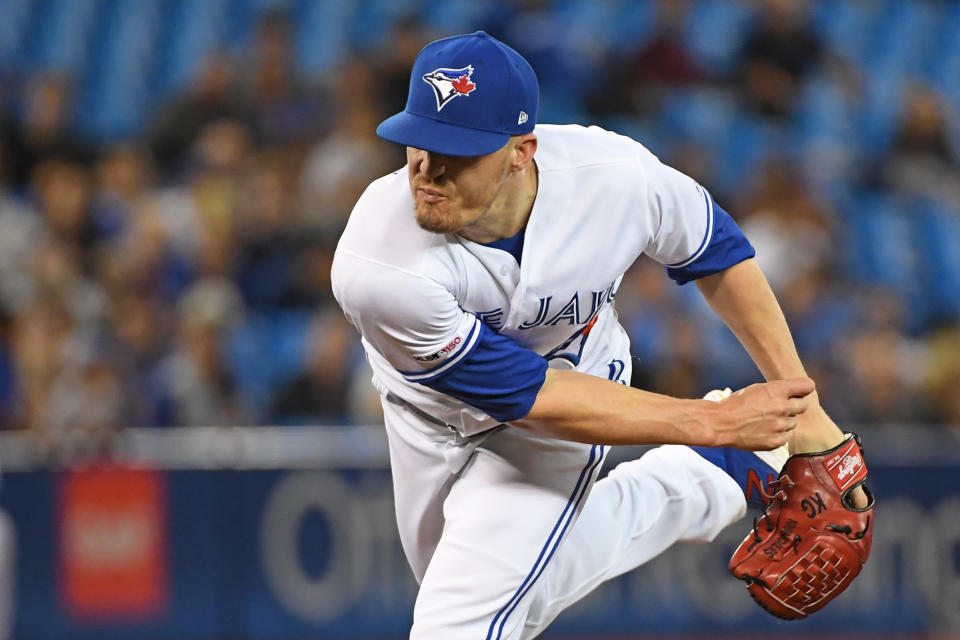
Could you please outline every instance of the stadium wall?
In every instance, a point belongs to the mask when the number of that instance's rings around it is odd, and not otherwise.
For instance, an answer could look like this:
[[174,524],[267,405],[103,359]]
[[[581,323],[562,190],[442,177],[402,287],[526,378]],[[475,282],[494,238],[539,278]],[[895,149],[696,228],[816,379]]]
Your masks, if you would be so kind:
[[[24,454],[30,445],[5,434],[0,446],[8,459],[0,502],[16,525],[17,550],[15,639],[22,640],[161,640],[402,638],[408,626],[416,590],[397,538],[382,431],[378,429],[273,429],[130,431],[111,462],[53,470]],[[748,636],[788,633],[795,637],[923,637],[960,635],[960,502],[956,482],[960,468],[956,437],[920,428],[900,428],[867,439],[873,489],[879,497],[874,551],[865,572],[835,603],[807,621],[787,623],[771,619],[750,601],[741,584],[726,575],[726,557],[747,529],[747,521],[731,528],[712,545],[677,547],[641,569],[608,584],[564,614],[544,638],[586,638]],[[617,454],[621,460],[638,452],[626,448]]]

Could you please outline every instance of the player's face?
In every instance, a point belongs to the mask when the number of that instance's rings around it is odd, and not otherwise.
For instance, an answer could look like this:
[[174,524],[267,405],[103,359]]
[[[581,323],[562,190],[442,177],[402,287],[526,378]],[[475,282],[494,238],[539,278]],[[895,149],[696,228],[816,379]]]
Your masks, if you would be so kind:
[[510,144],[493,153],[474,157],[441,155],[410,147],[406,148],[410,184],[413,194],[416,220],[423,229],[437,233],[451,233],[456,232],[474,223],[488,211],[502,189],[510,172]]

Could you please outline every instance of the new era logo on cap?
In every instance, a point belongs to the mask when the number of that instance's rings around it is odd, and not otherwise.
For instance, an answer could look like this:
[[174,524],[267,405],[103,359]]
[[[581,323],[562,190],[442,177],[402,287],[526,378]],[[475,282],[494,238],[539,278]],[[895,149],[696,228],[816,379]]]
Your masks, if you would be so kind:
[[491,153],[503,147],[511,136],[528,134],[534,130],[539,98],[538,83],[532,67],[519,53],[482,31],[434,41],[421,51],[414,63],[406,106],[404,110],[381,123],[376,132],[383,138],[410,147],[454,156],[476,156]]
[[449,101],[458,96],[467,96],[476,89],[476,84],[470,80],[474,70],[472,65],[458,69],[438,68],[422,76],[422,79],[432,87],[436,96],[437,111],[441,110]]

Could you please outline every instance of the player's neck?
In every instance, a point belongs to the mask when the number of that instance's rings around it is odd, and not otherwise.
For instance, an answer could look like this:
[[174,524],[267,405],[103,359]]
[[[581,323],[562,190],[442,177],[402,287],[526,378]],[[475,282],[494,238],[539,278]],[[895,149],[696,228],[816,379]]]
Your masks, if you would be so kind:
[[538,171],[535,162],[531,161],[528,167],[513,180],[508,180],[494,199],[487,212],[472,224],[456,232],[461,236],[469,240],[480,243],[487,243],[514,236],[526,227],[536,198],[538,187]]

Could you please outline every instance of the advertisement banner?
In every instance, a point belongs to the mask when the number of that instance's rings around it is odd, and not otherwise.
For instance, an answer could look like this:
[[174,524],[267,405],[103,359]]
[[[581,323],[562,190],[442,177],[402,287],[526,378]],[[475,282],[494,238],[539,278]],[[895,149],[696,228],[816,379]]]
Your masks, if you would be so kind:
[[162,616],[168,603],[168,588],[166,554],[166,494],[163,474],[152,469],[85,469],[70,471],[61,478],[57,503],[59,531],[57,543],[57,565],[61,568],[58,584],[62,602],[67,613],[79,623],[113,619],[148,620]]
[[[416,589],[397,537],[389,471],[374,469],[167,471],[105,470],[61,473],[21,472],[6,474],[1,504],[16,524],[18,536],[15,634],[17,640],[192,640],[270,640],[403,638],[409,628]],[[741,583],[728,576],[726,565],[729,554],[750,525],[749,517],[729,528],[711,545],[679,545],[643,567],[605,585],[563,614],[543,637],[591,638],[712,634],[730,637],[787,632],[797,637],[833,634],[960,636],[960,500],[956,488],[959,466],[939,463],[896,466],[871,465],[871,482],[879,501],[872,559],[852,587],[824,610],[804,621],[786,623],[771,618],[752,602]]]

